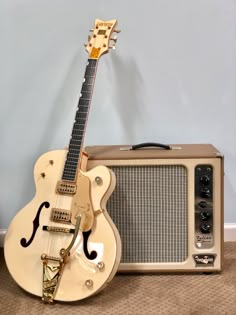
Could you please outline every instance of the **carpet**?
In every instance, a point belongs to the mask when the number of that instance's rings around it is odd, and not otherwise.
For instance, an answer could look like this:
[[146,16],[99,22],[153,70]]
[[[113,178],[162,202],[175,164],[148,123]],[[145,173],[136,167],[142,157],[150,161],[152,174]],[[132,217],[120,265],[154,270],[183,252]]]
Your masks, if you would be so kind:
[[225,242],[225,256],[224,271],[220,273],[207,275],[203,274],[190,274],[182,273],[174,274],[120,274],[116,275],[112,282],[103,291],[96,295],[87,299],[73,303],[62,303],[56,302],[52,305],[48,305],[43,303],[40,298],[31,295],[21,289],[10,276],[5,264],[2,249],[0,249],[0,314],[25,314],[32,315],[36,314],[45,315],[72,315],[76,314],[83,315],[98,315],[102,314],[111,315],[136,315],[151,314],[172,315],[176,314],[181,315],[223,315],[236,315],[236,242]]

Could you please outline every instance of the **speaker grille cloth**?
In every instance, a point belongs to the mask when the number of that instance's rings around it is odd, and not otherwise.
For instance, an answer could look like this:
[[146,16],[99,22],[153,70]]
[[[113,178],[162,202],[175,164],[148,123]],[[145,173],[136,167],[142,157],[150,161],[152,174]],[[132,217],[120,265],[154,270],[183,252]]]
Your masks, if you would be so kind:
[[126,263],[181,262],[185,260],[188,255],[187,248],[188,244],[187,237],[187,219],[188,215],[187,200],[187,172],[185,167],[180,165],[142,165],[140,166],[109,166],[114,172],[116,176],[116,187],[107,204],[107,209],[118,229],[120,233],[122,241],[122,258],[121,262]]

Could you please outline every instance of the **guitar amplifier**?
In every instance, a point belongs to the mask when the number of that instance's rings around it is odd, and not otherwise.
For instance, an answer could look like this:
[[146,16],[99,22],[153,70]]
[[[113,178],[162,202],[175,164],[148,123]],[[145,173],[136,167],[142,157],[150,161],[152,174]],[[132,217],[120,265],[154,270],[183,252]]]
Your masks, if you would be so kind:
[[122,243],[122,257],[119,271],[128,272],[179,271],[184,272],[188,271],[213,272],[222,270],[223,254],[223,170],[224,158],[214,146],[207,144],[185,144],[176,146],[162,146],[165,148],[143,148],[136,150],[129,150],[135,147],[107,146],[94,146],[86,147],[85,151],[88,155],[87,170],[99,165],[104,165],[108,167],[116,174],[116,188],[107,203],[107,211],[120,232]]

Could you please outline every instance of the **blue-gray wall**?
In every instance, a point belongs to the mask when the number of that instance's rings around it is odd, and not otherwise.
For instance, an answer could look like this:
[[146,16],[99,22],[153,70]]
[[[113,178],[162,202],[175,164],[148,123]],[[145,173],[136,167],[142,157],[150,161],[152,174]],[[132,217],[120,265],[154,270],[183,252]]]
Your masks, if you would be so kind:
[[5,229],[16,212],[34,196],[33,167],[36,160],[43,153],[53,149],[62,148],[68,144],[87,58],[83,45],[96,18],[107,20],[116,18],[122,31],[119,35],[116,49],[100,59],[85,141],[85,145],[106,144],[124,144],[148,141],[156,141],[166,143],[213,143],[225,156],[225,222],[230,223],[236,222],[236,82],[236,0],[148,0],[144,1],[112,0],[107,1],[91,0],[81,1],[77,0],[20,0],[1,0],[0,5],[0,142],[1,146],[0,163],[0,229]]

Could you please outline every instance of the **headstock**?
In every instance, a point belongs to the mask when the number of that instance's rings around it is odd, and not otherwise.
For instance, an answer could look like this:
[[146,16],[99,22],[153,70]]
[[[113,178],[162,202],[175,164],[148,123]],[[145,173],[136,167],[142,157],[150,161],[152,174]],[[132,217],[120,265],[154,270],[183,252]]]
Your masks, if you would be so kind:
[[[93,32],[88,38],[88,44],[85,44],[86,49],[89,54],[89,58],[92,59],[99,59],[101,55],[102,55],[108,52],[110,48],[115,49],[115,44],[117,40],[117,37],[111,38],[113,32],[118,33],[121,31],[115,30],[116,23],[117,25],[117,20],[104,21],[97,19],[95,21],[94,29],[93,29],[89,31]],[[110,46],[110,41],[114,42],[112,46]]]

